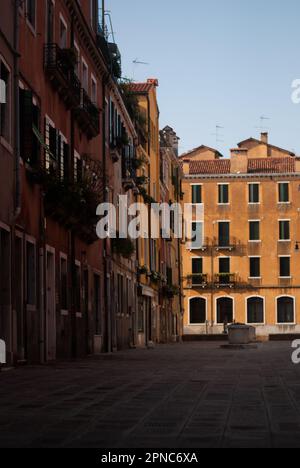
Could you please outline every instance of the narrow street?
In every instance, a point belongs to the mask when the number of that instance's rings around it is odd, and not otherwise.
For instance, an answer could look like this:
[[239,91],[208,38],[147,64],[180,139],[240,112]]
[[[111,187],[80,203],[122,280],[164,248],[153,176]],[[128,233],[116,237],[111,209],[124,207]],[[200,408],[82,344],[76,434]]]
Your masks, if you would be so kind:
[[0,373],[0,447],[32,447],[141,448],[262,447],[300,447],[300,366],[292,365],[290,343],[273,343],[259,344],[258,349],[238,351],[221,350],[219,343],[187,344],[160,346],[153,350],[137,350],[75,362],[58,363],[53,365],[22,368]]

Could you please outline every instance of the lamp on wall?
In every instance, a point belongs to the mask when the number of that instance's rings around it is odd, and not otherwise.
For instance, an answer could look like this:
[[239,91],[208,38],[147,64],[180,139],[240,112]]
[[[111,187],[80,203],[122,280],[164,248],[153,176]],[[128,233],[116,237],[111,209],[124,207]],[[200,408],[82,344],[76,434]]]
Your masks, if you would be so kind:
[[300,242],[298,241],[296,241],[295,250],[298,252],[300,249],[300,244],[299,246]]

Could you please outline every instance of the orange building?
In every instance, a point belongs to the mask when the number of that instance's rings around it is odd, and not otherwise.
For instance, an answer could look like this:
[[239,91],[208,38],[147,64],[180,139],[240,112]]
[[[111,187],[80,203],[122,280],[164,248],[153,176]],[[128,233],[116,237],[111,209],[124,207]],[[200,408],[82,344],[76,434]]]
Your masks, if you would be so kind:
[[180,157],[184,173],[183,189],[185,202],[200,206],[198,218],[194,215],[192,228],[202,240],[193,244],[187,242],[183,253],[183,283],[185,298],[184,334],[188,335],[221,334],[227,323],[237,322],[250,324],[256,327],[257,335],[263,338],[276,334],[300,333],[300,258],[300,160],[293,152],[274,146],[268,142],[268,134],[262,133],[260,141],[252,138],[239,143],[237,149],[232,149],[230,159],[224,159],[217,150],[202,146]]

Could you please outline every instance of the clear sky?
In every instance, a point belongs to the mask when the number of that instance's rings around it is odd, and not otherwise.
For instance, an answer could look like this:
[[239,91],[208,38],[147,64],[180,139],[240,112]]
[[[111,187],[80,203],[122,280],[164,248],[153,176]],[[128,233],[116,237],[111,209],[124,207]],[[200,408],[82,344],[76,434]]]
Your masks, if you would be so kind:
[[[300,0],[294,0],[125,0],[106,0],[106,8],[111,11],[116,40],[122,53],[123,76],[140,81],[152,77],[159,79],[158,97],[161,114],[161,127],[168,125],[173,127],[181,138],[181,153],[203,144],[215,147],[228,157],[230,148],[235,147],[237,143],[251,136],[258,138],[261,115],[271,118],[263,124],[269,128],[271,143],[300,153],[300,106],[291,102],[291,82],[300,77]],[[225,128],[220,131],[223,141],[217,143],[214,135],[216,124]],[[133,66],[134,58],[150,64]]]

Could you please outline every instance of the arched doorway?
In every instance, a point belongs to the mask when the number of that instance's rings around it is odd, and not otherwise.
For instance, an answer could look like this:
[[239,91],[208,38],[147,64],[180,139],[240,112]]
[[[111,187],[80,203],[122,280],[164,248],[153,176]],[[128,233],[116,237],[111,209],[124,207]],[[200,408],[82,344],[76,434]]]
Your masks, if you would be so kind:
[[222,297],[217,299],[217,323],[220,324],[229,323],[227,324],[233,323],[233,299],[228,297]]

